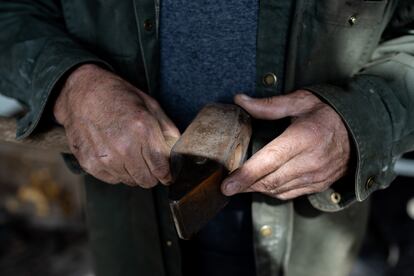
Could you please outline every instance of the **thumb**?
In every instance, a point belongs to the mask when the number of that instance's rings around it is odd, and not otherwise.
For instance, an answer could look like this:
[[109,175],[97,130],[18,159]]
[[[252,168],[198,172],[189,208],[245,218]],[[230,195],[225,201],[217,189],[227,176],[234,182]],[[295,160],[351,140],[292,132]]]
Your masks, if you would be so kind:
[[257,119],[274,120],[290,116],[295,116],[308,111],[318,103],[320,103],[320,100],[310,92],[303,90],[299,90],[289,94],[264,98],[252,98],[244,94],[237,94],[234,99],[235,103],[243,108],[252,116]]

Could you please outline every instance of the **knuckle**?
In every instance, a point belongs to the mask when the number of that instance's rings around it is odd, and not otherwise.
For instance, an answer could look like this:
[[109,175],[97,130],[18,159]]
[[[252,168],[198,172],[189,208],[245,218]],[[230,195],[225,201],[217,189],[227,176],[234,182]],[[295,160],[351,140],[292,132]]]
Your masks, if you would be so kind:
[[300,126],[301,136],[305,137],[306,139],[306,144],[314,149],[318,147],[324,146],[329,141],[329,137],[326,137],[324,129],[321,125],[321,123],[313,120],[303,120],[297,124]]
[[158,184],[158,180],[152,177],[146,177],[143,179],[143,183],[142,181],[139,186],[143,187],[141,188],[149,189],[156,186]]
[[301,177],[303,182],[307,184],[309,184],[319,182],[320,175],[319,174],[311,173],[313,174],[308,174]]
[[284,144],[277,147],[272,147],[268,149],[268,153],[269,155],[274,157],[275,156],[280,156],[290,151],[289,146]]
[[318,158],[313,158],[313,160],[312,161],[307,163],[307,170],[311,172],[318,171],[320,171],[322,169],[321,164],[318,160]]
[[133,122],[132,127],[133,129],[142,135],[148,133],[148,131],[147,120],[143,119],[141,119]]
[[273,193],[274,189],[274,184],[276,184],[272,181],[266,178],[267,179],[263,179],[258,182],[258,185],[262,187],[265,192]]
[[294,175],[298,173],[296,172],[291,172],[284,170],[285,171],[280,171],[272,177],[272,181],[274,185],[279,184],[283,184],[288,180],[291,175]]
[[152,115],[149,111],[145,110],[139,110],[138,112],[137,110],[134,119],[130,124],[130,128],[133,130],[137,131],[139,133],[145,133],[148,131],[148,127],[149,125],[154,119]]
[[300,181],[305,184],[309,184],[314,182],[314,180],[313,175],[308,174],[304,174],[306,175],[302,175],[300,178]]
[[294,198],[297,196],[293,193],[285,193],[281,194],[276,194],[275,197],[281,200],[289,200]]
[[315,142],[313,143],[318,143],[320,142],[319,137],[320,139],[320,128],[318,124],[313,122],[308,122],[305,124],[303,124],[303,127],[306,134],[310,141]]
[[131,159],[136,160],[142,155],[142,148],[141,148],[144,138],[138,135],[134,135],[131,131],[130,133],[113,142],[113,154],[115,159],[115,163],[119,163],[124,162]]
[[321,170],[321,172],[317,174],[316,173],[316,178],[317,178],[315,182],[319,183],[324,182],[326,182],[329,178],[331,174],[331,171],[329,170]]
[[162,165],[155,167],[152,171],[152,173],[160,179],[164,179],[168,177],[170,173],[170,170],[168,165]]
[[[132,143],[124,141],[126,142],[120,142],[115,145],[116,151],[122,156],[127,156],[131,151],[131,144]],[[113,158],[109,158],[107,159],[112,159],[107,162],[111,161],[113,163],[111,164],[118,162],[114,159],[116,158],[111,157]]]
[[281,194],[287,191],[286,188],[278,187],[274,188],[270,191],[273,195]]
[[135,184],[136,185],[140,185],[140,186],[142,185],[140,184],[144,182],[144,178],[142,174],[143,173],[135,172],[131,172],[130,174]]
[[147,107],[152,110],[159,110],[160,108],[160,106],[158,102],[152,98],[148,98],[147,101]]
[[274,104],[277,98],[275,97],[266,97],[262,99],[261,99],[265,105],[270,105],[270,106]]
[[157,185],[158,182],[156,178],[152,177],[149,173],[150,172],[140,172],[136,171],[131,173],[131,178],[132,176],[134,183],[133,182],[132,186],[139,186],[143,188],[148,189],[153,187]]

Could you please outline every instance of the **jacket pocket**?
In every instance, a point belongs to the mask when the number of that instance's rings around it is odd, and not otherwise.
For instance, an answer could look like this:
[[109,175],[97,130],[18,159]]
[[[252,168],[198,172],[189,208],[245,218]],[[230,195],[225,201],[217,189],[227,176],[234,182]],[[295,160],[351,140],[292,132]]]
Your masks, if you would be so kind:
[[66,27],[71,37],[79,41],[82,45],[101,57],[135,58],[139,53],[139,45],[137,39],[137,34],[136,23],[132,6],[132,1],[106,0],[61,0],[62,8]]
[[347,79],[359,71],[362,67],[370,58],[373,51],[377,46],[382,32],[386,25],[387,0],[375,1],[351,0],[319,0],[313,2],[313,6],[307,8],[303,11],[304,17],[301,27],[298,44],[298,60],[300,64],[296,66],[296,85],[299,86],[309,85],[317,83],[338,83]]
[[344,0],[340,1],[330,0],[318,0],[315,6],[315,17],[322,22],[347,27],[368,27],[377,25],[381,23],[384,17],[385,8],[388,2],[387,0]]

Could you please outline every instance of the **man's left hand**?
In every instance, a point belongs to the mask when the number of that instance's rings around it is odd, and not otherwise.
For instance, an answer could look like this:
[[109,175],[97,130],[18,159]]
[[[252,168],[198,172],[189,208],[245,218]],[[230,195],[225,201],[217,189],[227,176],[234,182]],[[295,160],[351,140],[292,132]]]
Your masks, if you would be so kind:
[[222,184],[222,190],[224,194],[229,196],[240,192],[258,192],[284,200],[291,199],[304,195],[323,191],[346,173],[350,157],[350,143],[347,130],[342,120],[335,110],[308,91],[304,90],[299,90],[289,94],[260,99],[256,99],[241,95],[235,96],[235,103],[245,109],[253,118],[268,120],[274,120],[288,117],[292,117],[292,123],[283,133],[260,150],[229,176]]

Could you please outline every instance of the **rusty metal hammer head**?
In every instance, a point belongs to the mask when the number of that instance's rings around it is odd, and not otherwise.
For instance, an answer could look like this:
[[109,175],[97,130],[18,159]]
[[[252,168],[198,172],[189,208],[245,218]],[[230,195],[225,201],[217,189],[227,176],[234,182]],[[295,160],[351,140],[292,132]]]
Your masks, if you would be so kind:
[[197,232],[225,206],[229,199],[221,193],[220,185],[225,176],[239,166],[245,158],[251,135],[251,125],[249,115],[238,106],[227,104],[210,104],[203,108],[189,126],[171,150],[171,167],[174,181],[170,188],[169,196],[171,210],[179,237],[183,239],[188,239]]

